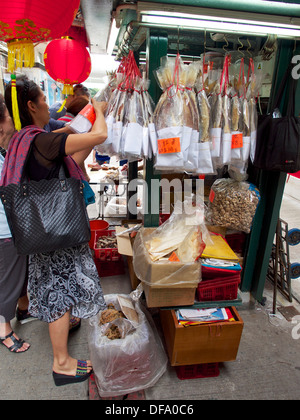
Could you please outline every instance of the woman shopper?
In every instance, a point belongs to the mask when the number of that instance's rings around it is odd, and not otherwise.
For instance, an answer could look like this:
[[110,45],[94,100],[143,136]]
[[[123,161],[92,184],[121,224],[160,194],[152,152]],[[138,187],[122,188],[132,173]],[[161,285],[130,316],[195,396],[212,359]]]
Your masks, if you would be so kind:
[[[56,385],[62,385],[86,380],[92,372],[92,366],[90,361],[80,361],[73,358],[69,355],[67,346],[70,314],[82,319],[93,316],[106,307],[97,271],[88,244],[41,254],[29,255],[28,291],[30,303],[29,312],[34,316],[49,323],[49,332],[53,350],[53,377]],[[59,170],[62,164],[67,169],[70,175],[75,176],[80,172],[82,180],[84,177],[78,166],[70,156],[104,142],[107,136],[107,129],[104,116],[107,103],[93,101],[96,116],[96,120],[90,132],[85,134],[47,133],[42,129],[49,120],[49,109],[44,95],[39,86],[25,78],[16,80],[17,98],[22,129],[13,136],[9,146],[1,179],[0,185],[7,185],[11,183],[19,183],[24,163],[28,152],[29,156],[27,171],[29,178],[36,181],[58,177]],[[12,106],[11,83],[5,90],[5,101],[10,114],[13,115]],[[72,208],[69,215],[72,217]]]
[[[27,270],[27,257],[18,255],[15,247],[13,243],[12,236],[7,221],[3,206],[0,200],[0,343],[6,347],[12,352],[17,353],[25,352],[29,349],[30,345],[20,338],[13,332],[10,321],[14,318],[18,301],[18,307],[17,312],[18,318],[27,314],[28,306],[26,274]],[[4,162],[4,157],[11,138],[15,131],[14,125],[5,105],[4,98],[0,94],[0,146],[1,150],[0,157],[0,175]]]

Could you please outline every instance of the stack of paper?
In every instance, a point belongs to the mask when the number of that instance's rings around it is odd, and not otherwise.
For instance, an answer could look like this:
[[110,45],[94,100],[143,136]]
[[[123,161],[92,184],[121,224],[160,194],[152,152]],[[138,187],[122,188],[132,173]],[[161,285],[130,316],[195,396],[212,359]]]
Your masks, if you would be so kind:
[[186,326],[193,325],[197,325],[205,323],[209,323],[229,321],[235,320],[234,319],[229,308],[208,308],[206,309],[181,309],[176,311],[177,318],[180,324]]
[[239,263],[235,261],[221,259],[207,258],[202,258],[201,261],[203,266],[209,267],[222,269],[240,271],[242,269]]

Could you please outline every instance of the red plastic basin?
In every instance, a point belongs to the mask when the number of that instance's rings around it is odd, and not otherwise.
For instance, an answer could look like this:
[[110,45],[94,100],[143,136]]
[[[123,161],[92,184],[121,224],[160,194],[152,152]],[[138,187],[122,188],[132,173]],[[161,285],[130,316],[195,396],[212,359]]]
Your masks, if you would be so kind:
[[90,220],[91,238],[89,242],[89,246],[92,250],[94,246],[95,235],[95,231],[104,230],[108,229],[109,225],[109,224],[107,221],[103,220]]

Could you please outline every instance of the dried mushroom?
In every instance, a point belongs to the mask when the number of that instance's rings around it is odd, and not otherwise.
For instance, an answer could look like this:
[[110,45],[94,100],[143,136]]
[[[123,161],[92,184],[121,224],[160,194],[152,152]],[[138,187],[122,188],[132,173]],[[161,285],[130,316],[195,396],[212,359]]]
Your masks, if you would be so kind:
[[214,183],[211,188],[209,207],[208,210],[211,223],[215,225],[220,225],[229,228],[249,233],[251,228],[253,219],[260,199],[260,195],[258,190],[253,185],[246,182],[240,182],[230,179],[217,179]]

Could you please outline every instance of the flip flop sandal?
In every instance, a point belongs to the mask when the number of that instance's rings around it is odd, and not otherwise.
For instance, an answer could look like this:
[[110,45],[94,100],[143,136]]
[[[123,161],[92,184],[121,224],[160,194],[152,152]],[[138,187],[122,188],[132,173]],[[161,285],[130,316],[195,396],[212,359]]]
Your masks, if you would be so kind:
[[[23,353],[27,351],[30,347],[30,346],[26,349],[19,352],[17,350],[21,349],[25,341],[21,339],[17,339],[13,334],[14,334],[14,331],[13,331],[5,337],[4,338],[0,338],[0,343],[6,347],[9,351],[16,353]],[[3,342],[7,339],[9,338],[12,340],[13,344],[9,347]]]
[[87,363],[88,362],[79,360],[78,359],[77,364],[76,376],[70,375],[59,374],[53,371],[53,373],[52,371],[54,381],[56,386],[60,386],[70,384],[82,382],[86,380],[91,375],[92,371],[88,372],[87,371]]

